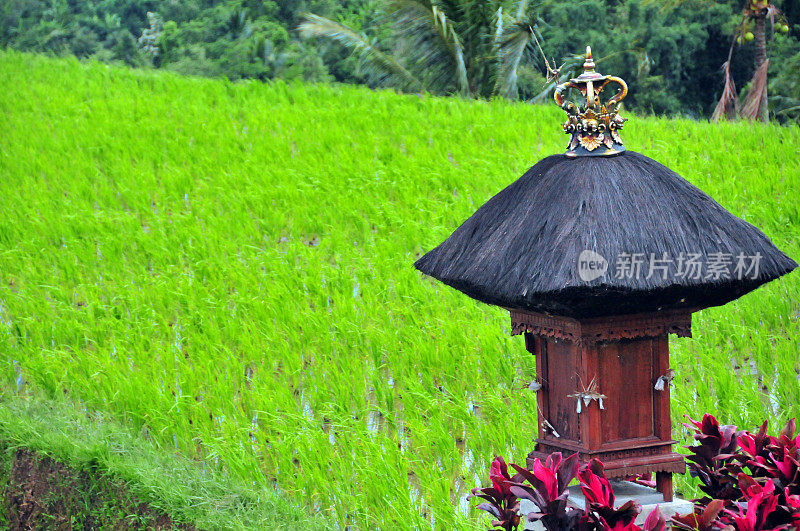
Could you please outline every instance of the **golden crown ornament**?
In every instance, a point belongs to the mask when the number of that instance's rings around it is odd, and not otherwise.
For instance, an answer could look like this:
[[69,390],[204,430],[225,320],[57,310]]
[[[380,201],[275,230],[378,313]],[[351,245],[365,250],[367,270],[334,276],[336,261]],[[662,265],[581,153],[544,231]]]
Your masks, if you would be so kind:
[[[615,76],[603,75],[595,71],[595,64],[592,57],[591,48],[587,46],[584,71],[580,76],[557,86],[554,95],[555,102],[569,115],[563,126],[564,132],[571,135],[565,156],[569,157],[588,156],[610,156],[624,152],[625,148],[619,133],[627,119],[620,116],[618,112],[619,103],[626,97],[628,89],[624,80]],[[585,100],[585,105],[581,106],[564,99],[563,92],[570,88],[578,89]],[[600,100],[600,94],[610,83],[616,83],[620,87],[616,94],[603,104]]]

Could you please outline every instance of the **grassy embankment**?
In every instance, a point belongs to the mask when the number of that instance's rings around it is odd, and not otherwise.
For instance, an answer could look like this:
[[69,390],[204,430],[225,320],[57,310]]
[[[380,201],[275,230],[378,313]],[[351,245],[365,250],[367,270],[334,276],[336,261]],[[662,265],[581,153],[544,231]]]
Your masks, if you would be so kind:
[[[509,338],[508,315],[422,277],[411,267],[416,256],[437,244],[480,205],[543,156],[564,150],[557,108],[398,95],[355,87],[228,83],[7,53],[0,55],[3,89],[0,101],[0,335],[3,373],[12,387],[19,378],[50,396],[65,395],[196,461],[201,466],[262,490],[280,489],[288,499],[343,524],[352,521],[358,528],[484,526],[486,521],[462,500],[469,488],[486,481],[488,463],[495,452],[521,463],[531,446],[537,423],[534,396],[520,387],[535,374],[535,360],[525,352],[520,338]],[[694,319],[694,339],[671,339],[676,379],[673,408],[676,438],[685,438],[680,416],[714,412],[724,421],[752,429],[764,418],[777,421],[799,412],[798,359],[800,276],[796,273],[725,307],[703,311]],[[800,129],[742,123],[713,125],[688,121],[633,117],[624,131],[627,145],[672,167],[736,214],[759,227],[793,258],[800,258]]]
[[216,470],[204,467],[142,436],[107,413],[85,409],[65,398],[51,399],[29,388],[18,391],[2,383],[0,392],[0,529],[171,529],[177,527],[184,529],[327,529],[327,524],[320,518],[313,518],[296,503],[283,499],[273,490],[265,490]]

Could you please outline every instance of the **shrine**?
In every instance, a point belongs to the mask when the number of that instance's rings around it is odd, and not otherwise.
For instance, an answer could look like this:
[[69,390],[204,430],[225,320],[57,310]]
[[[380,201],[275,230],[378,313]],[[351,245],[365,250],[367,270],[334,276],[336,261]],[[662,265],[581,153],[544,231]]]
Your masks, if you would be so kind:
[[[527,461],[558,451],[570,454],[578,452],[582,464],[599,457],[608,476],[622,478],[645,473],[655,473],[657,488],[665,501],[673,500],[672,474],[685,471],[684,458],[673,450],[669,389],[679,367],[670,367],[668,335],[691,336],[691,315],[701,309],[725,304],[791,271],[798,265],[777,248],[760,230],[735,216],[669,168],[641,154],[626,149],[621,134],[626,121],[618,109],[628,90],[623,79],[598,73],[588,48],[583,74],[556,88],[555,101],[568,114],[562,130],[569,136],[566,154],[548,156],[529,169],[523,176],[486,202],[442,243],[415,262],[419,270],[479,301],[509,310],[512,334],[524,335],[526,349],[537,358],[538,439]],[[603,90],[618,88],[611,97],[602,102]]]

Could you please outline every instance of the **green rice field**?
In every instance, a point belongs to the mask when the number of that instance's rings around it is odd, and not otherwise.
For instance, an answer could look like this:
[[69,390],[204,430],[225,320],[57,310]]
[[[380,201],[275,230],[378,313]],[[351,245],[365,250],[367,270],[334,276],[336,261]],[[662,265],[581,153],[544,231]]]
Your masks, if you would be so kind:
[[[541,158],[565,150],[557,107],[404,95],[349,86],[233,83],[8,52],[0,52],[0,364],[6,386],[70,399],[116,419],[169,452],[177,452],[242,483],[272,491],[345,529],[483,529],[489,521],[464,500],[470,488],[488,483],[488,464],[495,453],[520,464],[532,448],[537,424],[535,395],[523,387],[535,376],[535,361],[518,337],[510,337],[508,312],[479,303],[416,272],[413,260],[443,240],[476,209]],[[800,413],[800,273],[795,272],[724,307],[695,314],[692,339],[671,339],[672,366],[677,370],[672,406],[675,438],[687,442],[681,415],[701,416],[705,412],[752,430],[766,418],[774,424]],[[737,215],[759,227],[789,256],[800,259],[800,128],[746,123],[710,124],[678,119],[631,117],[623,134],[628,146],[671,167]],[[692,483],[680,478],[677,488],[693,496]]]

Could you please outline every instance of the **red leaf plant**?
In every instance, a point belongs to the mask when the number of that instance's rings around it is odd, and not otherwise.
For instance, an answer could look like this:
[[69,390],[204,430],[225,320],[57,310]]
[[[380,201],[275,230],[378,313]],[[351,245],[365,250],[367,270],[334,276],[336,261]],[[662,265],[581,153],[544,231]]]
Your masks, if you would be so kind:
[[[700,488],[707,496],[695,501],[693,513],[670,518],[675,529],[697,531],[769,531],[800,530],[800,434],[796,433],[795,419],[790,420],[776,438],[767,434],[768,423],[764,423],[755,434],[738,430],[734,425],[722,425],[711,415],[705,414],[701,421],[690,420],[686,426],[694,431],[695,445],[688,447],[691,453],[688,457],[690,472],[701,481]],[[517,473],[510,478],[505,462],[499,457],[493,461],[490,473],[492,487],[473,489],[472,495],[488,501],[477,506],[497,518],[491,524],[497,528],[507,530],[517,529],[522,518],[520,514],[520,498],[534,502],[539,511],[527,515],[529,521],[540,521],[547,531],[665,531],[666,521],[657,507],[640,528],[634,522],[642,507],[633,500],[616,507],[612,483],[607,479],[601,461],[593,460],[580,471],[576,454],[564,460],[559,452],[547,457],[544,463],[536,459],[531,470],[512,464]],[[569,506],[567,487],[577,477],[586,501],[586,510]]]
[[[778,496],[774,495],[775,489],[774,483],[767,481],[763,486],[745,474],[741,473],[739,479],[744,496],[747,501],[746,510],[741,505],[737,505],[737,511],[725,510],[726,515],[721,518],[722,522],[730,524],[738,531],[759,531],[767,529],[774,530],[790,529],[789,525],[792,521],[784,523],[775,522],[776,518],[775,512],[778,507]],[[773,520],[770,526],[767,522],[769,519]]]
[[[518,473],[509,478],[503,459],[498,457],[493,461],[490,474],[493,486],[481,489],[473,489],[471,496],[480,497],[488,502],[479,504],[478,508],[487,511],[497,519],[492,522],[495,529],[516,530],[522,517],[518,514],[521,498],[534,502],[538,510],[527,515],[529,521],[540,521],[547,531],[665,531],[666,520],[657,508],[648,516],[642,528],[633,523],[642,508],[637,502],[630,501],[617,508],[613,507],[615,499],[612,487],[605,475],[602,463],[596,459],[592,461],[580,472],[577,453],[564,460],[561,453],[555,453],[548,456],[543,464],[540,459],[535,459],[531,470],[514,464],[510,464]],[[587,510],[568,506],[567,499],[569,495],[568,486],[577,476],[580,480],[580,486],[586,498]]]
[[521,498],[531,501],[539,508],[539,512],[531,512],[528,516],[529,521],[541,521],[542,525],[549,531],[573,529],[581,515],[572,511],[567,511],[568,485],[578,474],[579,470],[577,453],[566,459],[562,459],[562,454],[558,452],[548,456],[543,465],[539,459],[535,459],[531,470],[511,464],[518,473],[529,485],[518,483],[511,487],[512,492]]
[[694,439],[700,444],[686,447],[692,454],[686,457],[691,475],[699,478],[701,483],[699,488],[710,497],[706,502],[712,499],[735,500],[740,499],[741,495],[736,482],[736,476],[741,470],[736,460],[737,439],[746,432],[737,430],[735,425],[720,425],[716,418],[708,414],[704,414],[701,421],[696,421],[687,416],[690,424],[684,423],[686,427],[695,431]]
[[782,430],[777,438],[766,434],[767,422],[763,424],[756,435],[747,433],[739,437],[738,441],[741,451],[737,458],[743,465],[748,467],[753,477],[765,477],[775,480],[778,486],[782,491],[788,489],[789,495],[800,495],[800,435],[795,434],[796,427],[795,419],[791,419]]
[[793,529],[800,530],[800,435],[796,434],[795,419],[790,420],[776,438],[767,434],[767,421],[754,434],[747,432],[736,432],[736,426],[720,426],[711,415],[704,415],[702,423],[690,420],[699,444],[688,448],[694,454],[688,458],[692,474],[700,479],[702,491],[716,499],[696,499],[694,513],[672,518],[675,528],[705,531],[775,531]]
[[493,486],[482,488],[473,488],[468,498],[478,497],[486,501],[479,504],[477,508],[486,511],[496,519],[491,522],[493,528],[509,531],[517,529],[521,518],[519,512],[520,504],[519,499],[510,489],[512,482],[516,483],[524,479],[518,474],[512,477],[508,473],[508,468],[502,456],[497,456],[492,462],[490,468],[490,479]]
[[[742,472],[738,477],[743,495],[744,503],[736,502],[733,509],[720,509],[724,501],[715,499],[706,509],[706,513],[718,514],[717,518],[710,520],[705,518],[702,526],[695,527],[675,526],[679,529],[690,529],[732,531],[779,531],[800,529],[800,517],[794,508],[781,505],[779,492],[771,480],[765,481],[763,485]],[[686,517],[674,517],[673,522],[687,522]]]
[[671,522],[675,529],[701,531],[712,531],[719,528],[717,518],[723,509],[724,505],[724,500],[712,500],[706,507],[695,506],[693,513],[672,517]]
[[631,530],[641,529],[632,522],[641,511],[641,506],[632,499],[615,509],[615,498],[612,487],[604,472],[604,466],[598,459],[592,459],[586,467],[580,472],[579,477],[586,502],[586,511],[582,519],[586,529],[609,529],[614,531]]

